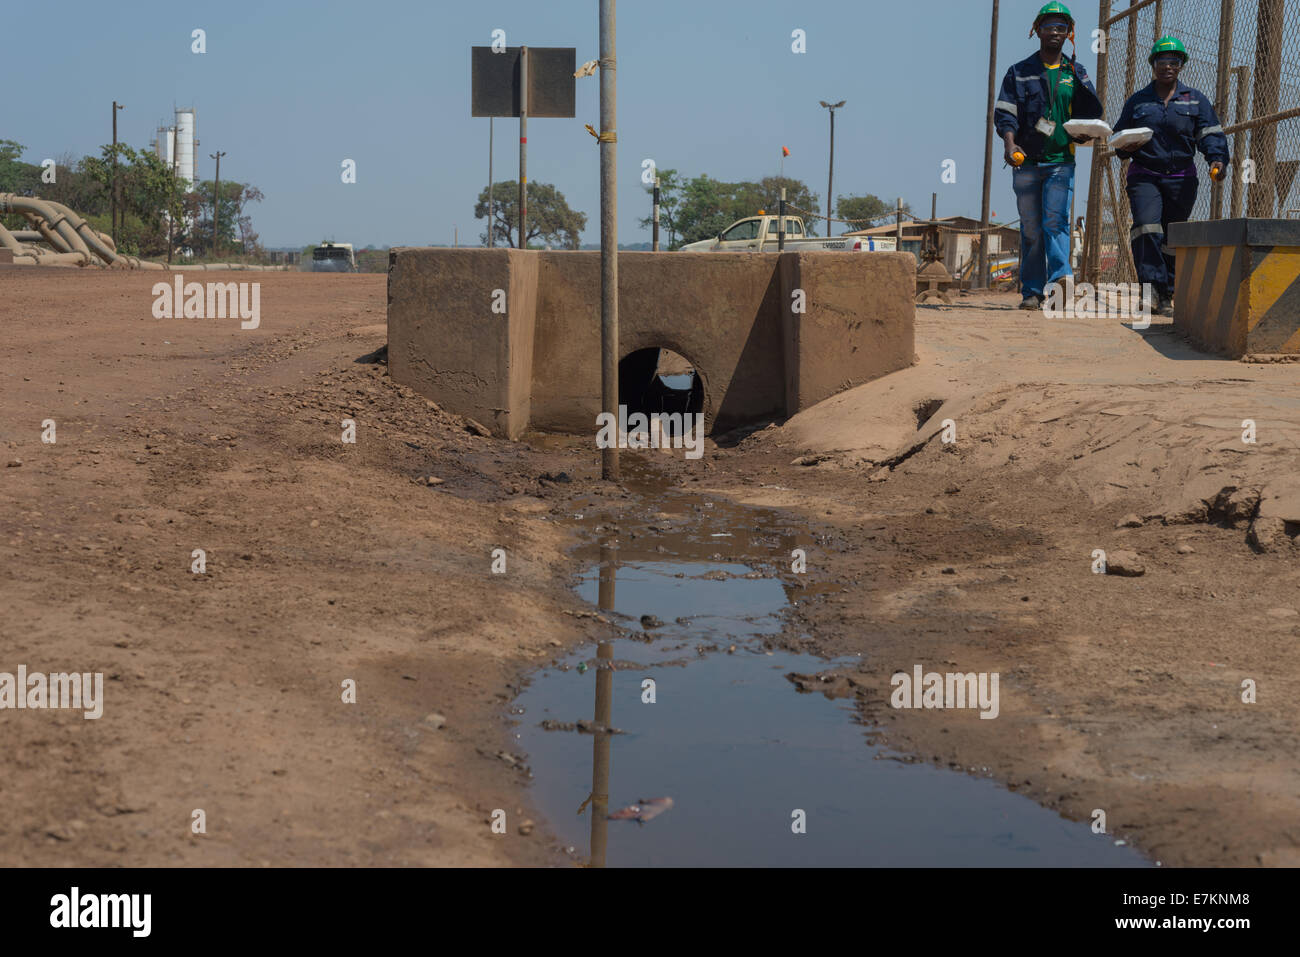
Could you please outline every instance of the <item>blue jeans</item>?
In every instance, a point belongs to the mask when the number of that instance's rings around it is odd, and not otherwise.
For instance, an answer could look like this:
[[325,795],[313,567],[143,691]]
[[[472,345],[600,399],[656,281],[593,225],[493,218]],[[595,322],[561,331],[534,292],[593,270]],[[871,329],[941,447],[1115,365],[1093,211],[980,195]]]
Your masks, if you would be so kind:
[[1021,234],[1021,258],[1020,277],[1023,297],[1043,296],[1046,283],[1073,276],[1069,258],[1070,236],[1070,214],[1075,172],[1074,163],[1041,166],[1024,166],[1013,170],[1013,188],[1016,194]]
[[1127,188],[1133,222],[1130,234],[1131,247],[1139,281],[1151,284],[1160,298],[1171,299],[1175,284],[1175,254],[1167,245],[1167,229],[1170,223],[1186,221],[1192,213],[1198,190],[1197,176],[1174,177],[1156,176],[1130,172]]

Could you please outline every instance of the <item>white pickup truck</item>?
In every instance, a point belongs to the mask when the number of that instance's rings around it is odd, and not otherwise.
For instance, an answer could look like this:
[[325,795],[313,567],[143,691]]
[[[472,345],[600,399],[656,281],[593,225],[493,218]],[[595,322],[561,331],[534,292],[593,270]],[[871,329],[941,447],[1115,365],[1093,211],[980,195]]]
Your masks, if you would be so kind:
[[[714,238],[683,245],[678,251],[702,252],[707,251],[775,251],[778,246],[778,216],[764,214],[737,221]],[[871,251],[895,251],[897,247],[895,237],[846,236],[826,238],[806,237],[803,220],[796,216],[785,216],[785,249],[793,251],[813,251],[822,250],[862,252]]]

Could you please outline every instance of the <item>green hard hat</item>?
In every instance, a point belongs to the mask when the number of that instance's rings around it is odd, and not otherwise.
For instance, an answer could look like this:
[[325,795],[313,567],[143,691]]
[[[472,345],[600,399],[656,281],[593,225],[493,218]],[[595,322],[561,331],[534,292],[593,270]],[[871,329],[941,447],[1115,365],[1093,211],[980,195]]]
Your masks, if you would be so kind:
[[1054,15],[1064,17],[1073,27],[1074,23],[1074,19],[1069,9],[1062,3],[1057,0],[1053,0],[1041,8],[1036,17],[1034,23],[1035,29],[1041,21],[1046,18]]
[[1184,64],[1188,61],[1189,56],[1182,42],[1173,36],[1166,36],[1159,39],[1153,47],[1149,56],[1149,64],[1153,64],[1156,57],[1163,53],[1172,53],[1180,56]]

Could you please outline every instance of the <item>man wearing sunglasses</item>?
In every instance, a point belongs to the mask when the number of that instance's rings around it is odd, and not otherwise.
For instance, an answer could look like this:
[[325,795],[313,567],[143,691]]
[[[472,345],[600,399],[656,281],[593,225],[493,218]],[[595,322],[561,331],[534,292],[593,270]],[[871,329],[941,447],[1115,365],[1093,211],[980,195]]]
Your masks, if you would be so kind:
[[1198,178],[1194,160],[1198,148],[1204,156],[1213,178],[1221,179],[1229,163],[1228,143],[1209,97],[1177,79],[1189,56],[1179,39],[1167,36],[1155,43],[1148,60],[1153,69],[1153,82],[1129,98],[1115,127],[1116,131],[1146,127],[1154,132],[1148,141],[1116,153],[1130,160],[1126,185],[1133,222],[1130,241],[1138,277],[1158,314],[1171,315],[1176,257],[1165,247],[1168,224],[1189,219],[1198,193]]
[[1004,141],[1006,162],[1014,167],[1013,184],[1020,218],[1022,310],[1039,310],[1044,300],[1046,284],[1073,278],[1070,260],[1070,216],[1075,174],[1074,144],[1088,141],[1086,137],[1071,137],[1065,130],[1066,120],[1101,118],[1102,107],[1092,83],[1073,55],[1067,60],[1062,56],[1065,40],[1073,42],[1074,19],[1064,3],[1050,2],[1040,9],[1029,35],[1039,35],[1040,50],[1012,66],[1005,76],[994,113],[995,129]]

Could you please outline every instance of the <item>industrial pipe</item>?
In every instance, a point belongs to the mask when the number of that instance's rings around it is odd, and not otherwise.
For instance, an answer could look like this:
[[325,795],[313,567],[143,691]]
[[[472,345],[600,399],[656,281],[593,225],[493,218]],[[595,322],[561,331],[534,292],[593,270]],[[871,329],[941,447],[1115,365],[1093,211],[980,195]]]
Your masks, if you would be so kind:
[[[227,271],[285,271],[289,266],[268,266],[232,263],[194,264],[161,264],[118,253],[112,239],[96,230],[76,213],[58,202],[0,192],[0,214],[17,212],[33,224],[34,230],[9,231],[0,225],[0,244],[13,251],[15,263],[47,265],[102,265],[113,268],[153,270]],[[52,252],[25,243],[43,242],[52,248]]]

